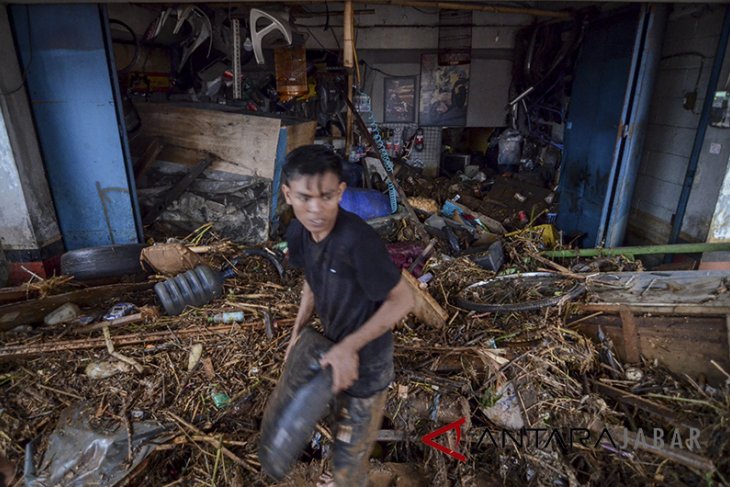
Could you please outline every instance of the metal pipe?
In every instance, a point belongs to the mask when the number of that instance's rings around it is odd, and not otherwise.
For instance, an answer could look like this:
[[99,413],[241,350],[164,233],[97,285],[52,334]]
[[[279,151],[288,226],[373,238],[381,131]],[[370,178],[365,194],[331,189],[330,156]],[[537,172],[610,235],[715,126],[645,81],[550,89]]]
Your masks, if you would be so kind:
[[720,38],[719,38],[705,97],[688,165],[682,190],[675,215],[668,244],[674,244],[678,240],[697,168],[700,154],[704,140],[712,106],[730,34],[730,6],[726,7]]
[[714,243],[669,244],[667,245],[602,248],[574,249],[547,251],[541,252],[541,255],[550,258],[591,257],[602,256],[633,255],[668,254],[676,254],[699,253],[721,251],[730,251],[730,242],[718,242]]

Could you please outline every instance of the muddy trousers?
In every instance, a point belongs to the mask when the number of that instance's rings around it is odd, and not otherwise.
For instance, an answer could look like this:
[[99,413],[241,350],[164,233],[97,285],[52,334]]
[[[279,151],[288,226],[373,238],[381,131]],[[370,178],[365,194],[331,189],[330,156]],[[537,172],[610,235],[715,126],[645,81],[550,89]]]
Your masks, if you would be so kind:
[[336,419],[336,434],[333,457],[333,469],[335,485],[339,487],[365,487],[368,479],[368,460],[379,431],[384,412],[387,395],[387,388],[367,398],[356,398],[343,393],[338,396],[335,403]]

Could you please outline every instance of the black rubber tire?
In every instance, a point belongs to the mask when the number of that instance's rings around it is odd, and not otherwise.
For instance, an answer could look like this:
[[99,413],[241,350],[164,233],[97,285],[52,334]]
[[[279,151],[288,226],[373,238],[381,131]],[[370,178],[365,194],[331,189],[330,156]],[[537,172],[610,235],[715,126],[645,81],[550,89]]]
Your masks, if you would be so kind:
[[581,296],[585,293],[585,285],[579,282],[565,293],[559,296],[553,296],[538,300],[520,303],[499,304],[495,303],[489,304],[470,301],[464,297],[465,292],[471,289],[482,286],[489,285],[496,283],[503,283],[508,286],[510,281],[518,278],[541,280],[562,278],[559,274],[543,272],[534,272],[536,273],[514,274],[501,276],[485,281],[481,281],[470,285],[460,291],[456,298],[456,304],[460,307],[468,310],[482,312],[518,312],[538,310],[549,306],[553,306],[571,301]]
[[61,258],[61,273],[65,275],[72,275],[78,280],[85,280],[118,277],[145,273],[140,264],[140,254],[145,244],[124,244],[78,249],[64,253]]

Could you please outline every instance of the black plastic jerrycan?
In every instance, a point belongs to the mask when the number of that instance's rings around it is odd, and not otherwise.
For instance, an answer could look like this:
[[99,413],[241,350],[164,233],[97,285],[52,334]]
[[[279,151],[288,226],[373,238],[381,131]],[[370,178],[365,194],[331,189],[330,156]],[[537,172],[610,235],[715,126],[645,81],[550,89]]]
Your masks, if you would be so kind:
[[262,420],[259,458],[263,471],[277,481],[283,479],[290,471],[311,438],[317,423],[327,415],[333,397],[332,388],[332,371],[330,366],[324,369],[320,366],[319,359],[329,350],[333,343],[312,328],[304,327],[286,362],[281,376],[272,394],[268,399]]
[[222,295],[224,279],[236,276],[234,269],[228,268],[221,272],[216,271],[205,265],[199,265],[193,269],[187,271],[165,281],[155,284],[154,290],[166,313],[173,316],[178,315],[188,306],[201,306]]

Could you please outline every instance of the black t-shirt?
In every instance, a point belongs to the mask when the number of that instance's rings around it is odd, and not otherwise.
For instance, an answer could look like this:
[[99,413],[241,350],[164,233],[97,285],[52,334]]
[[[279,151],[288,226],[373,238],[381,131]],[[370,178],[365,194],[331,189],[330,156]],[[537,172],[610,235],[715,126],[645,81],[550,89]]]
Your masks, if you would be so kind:
[[[391,259],[382,240],[370,226],[356,215],[340,208],[335,226],[330,234],[322,242],[314,242],[309,231],[294,219],[287,230],[287,238],[290,265],[303,268],[305,277],[314,295],[315,308],[324,326],[325,337],[338,342],[361,327],[376,311],[400,279],[400,272]],[[368,397],[386,387],[393,379],[393,334],[389,331],[361,348],[359,355],[359,378],[346,393],[358,397]]]

